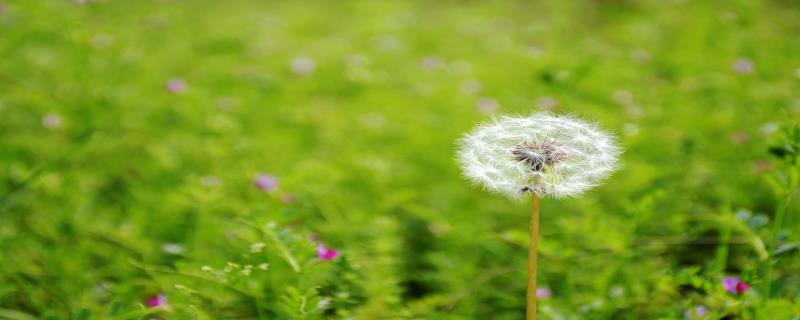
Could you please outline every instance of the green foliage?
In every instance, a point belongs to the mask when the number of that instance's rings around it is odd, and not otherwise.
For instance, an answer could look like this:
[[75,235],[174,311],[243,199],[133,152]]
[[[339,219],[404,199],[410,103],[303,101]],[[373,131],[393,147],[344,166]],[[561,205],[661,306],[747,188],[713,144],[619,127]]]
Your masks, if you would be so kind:
[[[136,1],[0,0],[0,319],[520,319],[524,313],[528,206],[477,190],[462,178],[453,158],[456,138],[494,113],[524,114],[544,107],[589,118],[621,137],[623,168],[604,185],[581,198],[542,202],[539,284],[552,289],[552,297],[540,300],[541,319],[682,319],[686,310],[706,306],[705,319],[792,319],[800,317],[799,203],[791,201],[800,181],[800,129],[797,125],[800,85],[800,6],[791,1],[398,1]],[[740,295],[724,291],[720,281],[733,275],[756,287]],[[258,173],[276,175],[280,185],[269,192],[252,186]],[[315,254],[321,242],[341,256],[325,261]],[[147,300],[161,293],[167,297],[167,304],[150,308]]]

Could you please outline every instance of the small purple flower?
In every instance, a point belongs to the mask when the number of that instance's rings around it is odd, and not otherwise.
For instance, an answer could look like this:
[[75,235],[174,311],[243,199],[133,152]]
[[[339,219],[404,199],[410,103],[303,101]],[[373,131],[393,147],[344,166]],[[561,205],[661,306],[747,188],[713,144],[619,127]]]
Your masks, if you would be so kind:
[[317,248],[317,256],[319,259],[326,260],[332,260],[338,257],[340,253],[336,250],[327,248],[324,244],[320,244]]
[[291,70],[296,74],[301,75],[308,75],[314,72],[315,68],[316,68],[316,64],[314,60],[308,57],[297,57],[292,59],[290,63]]
[[167,81],[165,87],[168,92],[173,93],[180,93],[184,92],[187,88],[188,86],[185,80],[177,78],[175,78]]
[[276,189],[278,185],[278,179],[273,176],[265,174],[258,174],[255,178],[253,183],[255,187],[259,189],[267,192],[272,191]]
[[748,291],[751,287],[750,285],[742,281],[737,277],[725,277],[722,281],[723,288],[729,293],[740,294]]
[[701,305],[691,309],[689,309],[684,312],[684,318],[687,319],[693,319],[697,317],[702,317],[708,314],[708,310],[705,306]]
[[60,127],[62,123],[61,117],[57,115],[52,113],[48,113],[42,118],[42,122],[43,126],[49,129],[52,129]]
[[749,74],[754,72],[754,64],[752,60],[746,59],[738,59],[733,63],[732,67],[735,72],[741,74]]
[[536,297],[540,299],[547,299],[551,297],[552,297],[552,292],[549,288],[545,287],[537,287],[536,292]]
[[167,302],[167,296],[163,294],[159,294],[157,295],[152,297],[148,299],[146,303],[148,307],[162,307],[166,306]]

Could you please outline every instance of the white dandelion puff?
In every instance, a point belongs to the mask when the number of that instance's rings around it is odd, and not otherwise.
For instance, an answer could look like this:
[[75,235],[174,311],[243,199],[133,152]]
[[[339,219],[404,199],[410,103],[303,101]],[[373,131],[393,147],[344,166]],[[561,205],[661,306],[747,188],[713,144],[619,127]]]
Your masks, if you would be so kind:
[[519,198],[526,192],[532,192],[541,197],[563,198],[576,196],[597,185],[616,169],[620,150],[613,136],[601,130],[595,125],[570,116],[558,116],[547,113],[537,113],[527,117],[503,116],[491,123],[482,125],[464,136],[461,140],[457,157],[465,176],[488,190],[501,193],[513,198]]

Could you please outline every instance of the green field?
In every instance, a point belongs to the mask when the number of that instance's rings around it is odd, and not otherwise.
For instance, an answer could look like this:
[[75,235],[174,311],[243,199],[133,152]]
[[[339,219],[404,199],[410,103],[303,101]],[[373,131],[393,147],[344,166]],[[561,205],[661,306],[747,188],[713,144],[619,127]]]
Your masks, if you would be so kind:
[[[0,0],[0,319],[522,319],[525,311],[529,204],[480,190],[463,177],[455,159],[458,138],[478,124],[503,114],[523,115],[546,109],[591,120],[620,138],[622,167],[605,184],[577,199],[543,200],[538,283],[552,293],[540,299],[539,319],[685,319],[739,319],[800,319],[800,201],[791,201],[800,177],[800,3],[794,0],[678,0],[422,1]],[[736,277],[753,288],[729,293],[722,284],[723,277]],[[316,252],[321,242],[339,254],[322,260]],[[278,179],[253,185],[256,177]]]

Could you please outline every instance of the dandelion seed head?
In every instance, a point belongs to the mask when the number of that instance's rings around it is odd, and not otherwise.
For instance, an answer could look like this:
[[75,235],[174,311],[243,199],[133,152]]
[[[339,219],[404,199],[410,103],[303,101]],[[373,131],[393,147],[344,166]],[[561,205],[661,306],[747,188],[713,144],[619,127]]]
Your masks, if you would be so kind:
[[504,116],[490,123],[479,126],[461,139],[457,157],[465,176],[490,191],[501,193],[513,198],[520,198],[525,192],[531,192],[543,197],[559,198],[576,196],[597,185],[616,169],[620,151],[613,136],[602,131],[594,125],[570,116],[557,116],[547,113],[537,113],[526,117]]

